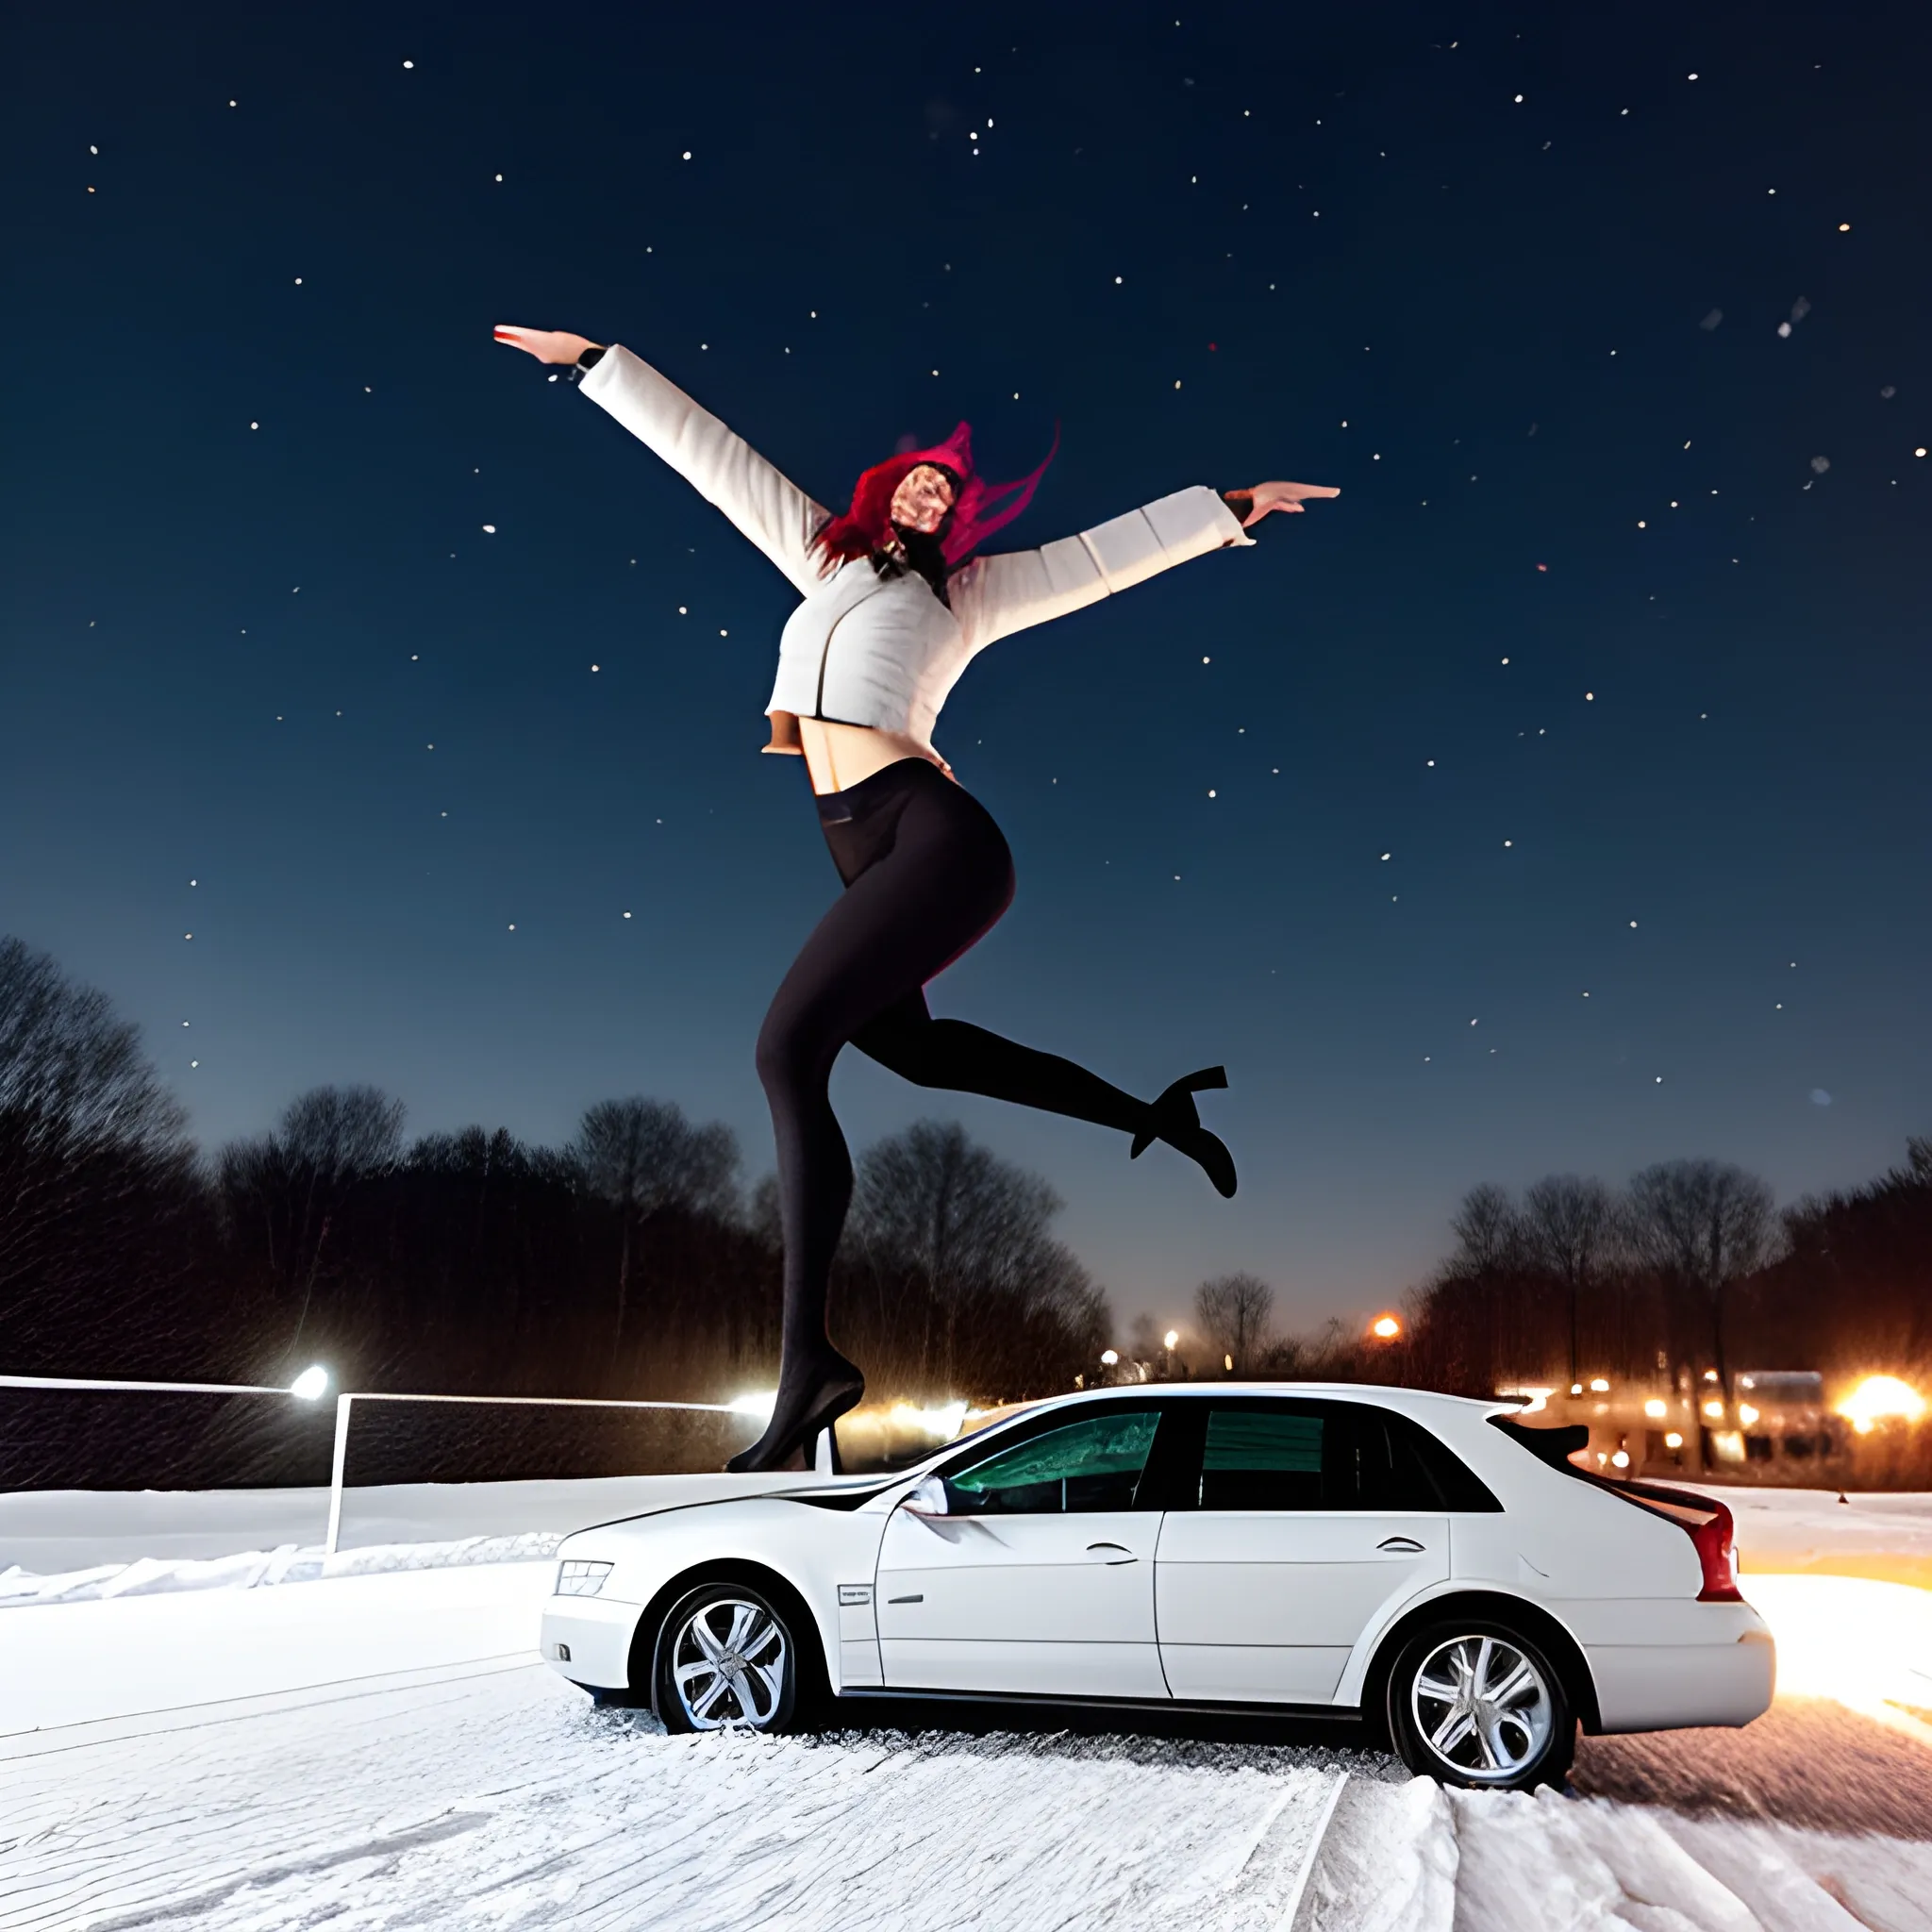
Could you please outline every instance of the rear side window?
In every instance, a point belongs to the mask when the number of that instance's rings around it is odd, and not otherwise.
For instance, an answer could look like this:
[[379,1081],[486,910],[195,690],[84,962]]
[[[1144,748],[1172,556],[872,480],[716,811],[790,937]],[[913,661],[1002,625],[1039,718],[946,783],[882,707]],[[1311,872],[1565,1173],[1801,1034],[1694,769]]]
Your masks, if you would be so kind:
[[1167,1506],[1232,1511],[1360,1510],[1425,1513],[1501,1510],[1500,1502],[1449,1447],[1411,1418],[1364,1403],[1324,1401],[1271,1401],[1264,1398],[1211,1407],[1202,1434],[1198,1473]]
[[1331,1439],[1327,1417],[1320,1412],[1217,1408],[1208,1413],[1197,1497],[1201,1508],[1226,1510],[1309,1510],[1329,1507],[1327,1456]]
[[1491,1491],[1458,1457],[1425,1427],[1399,1412],[1363,1407],[1357,1408],[1357,1460],[1360,1508],[1407,1511],[1497,1512],[1503,1507]]
[[1104,1415],[1038,1435],[946,1478],[949,1513],[964,1515],[1084,1513],[1133,1509],[1160,1419],[1158,1411],[1123,1411],[1111,1408]]

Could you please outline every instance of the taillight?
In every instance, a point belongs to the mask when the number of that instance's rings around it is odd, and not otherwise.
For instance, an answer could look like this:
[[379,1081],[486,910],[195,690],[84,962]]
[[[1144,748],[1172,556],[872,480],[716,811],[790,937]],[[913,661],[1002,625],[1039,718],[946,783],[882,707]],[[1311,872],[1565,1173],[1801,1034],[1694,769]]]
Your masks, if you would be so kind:
[[1733,1537],[1734,1525],[1730,1510],[1721,1502],[1706,1498],[1706,1505],[1716,1512],[1707,1521],[1698,1525],[1683,1524],[1698,1553],[1703,1572],[1703,1584],[1697,1602],[1742,1602],[1738,1586]]

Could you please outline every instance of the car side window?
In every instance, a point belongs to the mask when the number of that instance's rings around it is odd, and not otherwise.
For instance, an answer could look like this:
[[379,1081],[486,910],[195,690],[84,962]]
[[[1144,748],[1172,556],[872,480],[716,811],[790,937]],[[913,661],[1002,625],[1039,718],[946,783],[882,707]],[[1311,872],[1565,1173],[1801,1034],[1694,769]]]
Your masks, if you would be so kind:
[[1497,1499],[1451,1449],[1413,1418],[1365,1405],[1349,1405],[1357,1505],[1361,1509],[1431,1513],[1500,1510]]
[[1133,1509],[1160,1419],[1158,1411],[1108,1410],[1106,1414],[1042,1433],[944,1478],[949,1513],[962,1515],[1086,1513]]
[[1309,1510],[1336,1507],[1337,1437],[1329,1416],[1318,1407],[1270,1405],[1211,1408],[1207,1421],[1195,1502],[1199,1508],[1214,1510]]
[[1445,1503],[1411,1434],[1396,1425],[1403,1419],[1365,1407],[1357,1407],[1351,1418],[1357,1507],[1361,1509],[1433,1513],[1444,1508]]

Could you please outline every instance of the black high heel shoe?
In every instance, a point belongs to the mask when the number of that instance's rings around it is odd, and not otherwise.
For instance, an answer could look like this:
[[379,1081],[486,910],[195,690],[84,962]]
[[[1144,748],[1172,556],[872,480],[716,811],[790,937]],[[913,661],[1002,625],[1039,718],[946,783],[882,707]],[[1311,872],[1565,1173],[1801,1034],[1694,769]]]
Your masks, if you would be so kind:
[[766,1473],[781,1470],[793,1455],[805,1452],[808,1468],[815,1466],[815,1440],[822,1432],[829,1438],[829,1458],[834,1474],[841,1470],[834,1428],[837,1419],[858,1404],[865,1391],[863,1374],[844,1357],[830,1350],[813,1374],[795,1383],[798,1392],[792,1396],[781,1386],[779,1401],[765,1432],[756,1443],[726,1460],[727,1473]]
[[1217,1066],[1200,1070],[1171,1084],[1148,1108],[1145,1122],[1134,1137],[1129,1157],[1137,1159],[1157,1138],[1197,1161],[1224,1199],[1233,1197],[1237,1190],[1237,1175],[1230,1153],[1219,1138],[1202,1126],[1192,1096],[1196,1091],[1227,1087],[1224,1067]]

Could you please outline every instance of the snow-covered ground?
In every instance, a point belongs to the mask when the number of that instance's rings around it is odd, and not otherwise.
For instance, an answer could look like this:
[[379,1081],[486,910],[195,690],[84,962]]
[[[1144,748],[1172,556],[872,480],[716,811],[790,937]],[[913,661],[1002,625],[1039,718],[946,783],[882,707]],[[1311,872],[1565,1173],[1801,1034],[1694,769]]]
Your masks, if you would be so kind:
[[[1445,1794],[1379,1755],[1336,1748],[1320,1726],[1285,1744],[1256,1724],[1057,1727],[1021,1713],[858,1708],[851,1728],[810,1740],[669,1739],[644,1714],[594,1707],[530,1653],[550,1563],[489,1559],[550,1546],[560,1528],[623,1511],[602,1485],[558,1485],[521,1498],[397,1491],[357,1519],[371,1541],[323,1567],[313,1526],[256,1498],[98,1500],[90,1522],[0,1498],[0,1573],[31,1550],[67,1579],[0,1609],[0,1926],[7,1932],[392,1926],[816,1927],[1267,1927],[1269,1932],[1549,1932],[1629,1926],[1635,1932],[1929,1932],[1932,1915],[1932,1735],[1907,1707],[1932,1708],[1932,1596],[1867,1576],[1754,1574],[1747,1542],[1747,1589],[1780,1635],[1782,1688],[1839,1702],[1787,1701],[1749,1730],[1585,1742],[1572,1797]],[[1832,1492],[1762,1511],[1793,1546],[1818,1551],[1842,1521],[1865,1556],[1910,1547],[1932,1521],[1932,1499],[1858,1499],[1841,1508]]]
[[[811,1739],[667,1738],[643,1715],[598,1708],[525,1655],[322,1682],[308,1690],[181,1707],[26,1734],[0,1743],[0,1927],[37,1932],[191,1926],[215,1932],[411,1925],[618,1928],[1225,1928],[1225,1932],[1553,1932],[1626,1926],[1645,1932],[1923,1932],[1932,1920],[1932,1845],[1707,1819],[1593,1799],[1467,1797],[1403,1777],[1391,1761],[1322,1747],[1071,1733],[856,1730]],[[313,1633],[323,1650],[358,1629],[356,1661],[373,1661],[396,1607],[368,1588],[485,1580],[475,1571],[316,1583],[311,1598],[347,1597]],[[190,1599],[26,1610],[22,1619],[76,1619],[91,1610],[178,1611]],[[293,1592],[236,1595],[255,1607]],[[487,1645],[487,1615],[467,1641]]]
[[1700,1486],[1731,1508],[1743,1572],[1818,1572],[1845,1576],[1864,1576],[1932,1590],[1932,1494],[1843,1492],[1828,1490],[1789,1490]]
[[[325,1538],[329,1495],[326,1487],[268,1490],[0,1492],[0,1579],[12,1568],[44,1576],[145,1559],[204,1560],[279,1548],[319,1549]],[[551,1534],[553,1541],[571,1530],[657,1506],[668,1498],[691,1501],[793,1485],[799,1477],[734,1476],[716,1474],[352,1487],[346,1491],[339,1547],[342,1552],[378,1546]]]

